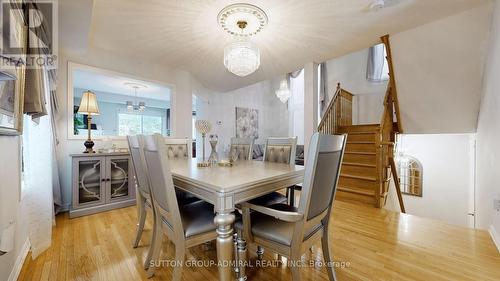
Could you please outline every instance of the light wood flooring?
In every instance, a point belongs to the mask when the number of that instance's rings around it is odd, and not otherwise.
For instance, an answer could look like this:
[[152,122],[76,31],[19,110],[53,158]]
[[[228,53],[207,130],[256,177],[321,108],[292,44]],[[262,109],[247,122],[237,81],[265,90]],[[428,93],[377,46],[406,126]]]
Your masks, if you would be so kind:
[[[500,256],[487,232],[468,229],[414,216],[337,201],[333,213],[332,224],[330,228],[330,239],[335,261],[343,261],[348,263],[346,267],[337,269],[338,280],[426,280],[471,280],[475,281],[500,280]],[[121,209],[69,220],[67,214],[57,215],[57,224],[54,228],[52,247],[34,261],[28,255],[18,280],[147,280],[141,265],[146,254],[151,234],[151,223],[148,222],[139,248],[133,249],[131,245],[134,237],[136,218],[136,207]],[[248,280],[291,280],[290,272],[285,265],[273,267],[259,268],[249,268]],[[184,268],[183,280],[217,280],[217,267]],[[203,261],[216,260],[215,249],[204,245],[190,249],[187,259]],[[327,280],[326,270],[321,267],[302,268],[302,280]],[[162,267],[151,280],[171,280],[171,267]],[[322,260],[321,246],[315,246],[312,252],[303,256],[304,260]],[[164,241],[162,259],[173,259],[173,244]],[[271,261],[277,257],[272,253],[266,252],[264,259]],[[255,255],[251,254],[251,259],[255,260]]]

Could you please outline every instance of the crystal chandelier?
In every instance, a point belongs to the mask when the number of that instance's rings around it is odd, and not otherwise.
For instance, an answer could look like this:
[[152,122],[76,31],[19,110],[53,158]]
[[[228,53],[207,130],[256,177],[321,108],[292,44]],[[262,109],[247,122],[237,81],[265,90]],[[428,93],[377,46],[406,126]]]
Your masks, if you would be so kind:
[[286,79],[280,82],[280,87],[279,89],[275,91],[276,96],[279,98],[282,103],[286,103],[290,97],[291,95],[291,93],[288,87],[288,84]]
[[232,73],[238,76],[243,77],[248,75],[254,72],[259,68],[260,64],[260,52],[257,46],[244,37],[237,39],[229,45],[224,49],[224,64],[227,69]]
[[234,4],[226,7],[219,13],[218,18],[219,25],[227,32],[234,37],[234,41],[224,48],[224,65],[230,72],[238,76],[243,77],[249,75],[257,70],[260,65],[260,52],[257,46],[249,40],[249,36],[254,35],[261,31],[268,21],[267,16],[262,9],[250,4]]
[[137,102],[137,95],[138,89],[143,88],[147,88],[145,87],[147,86],[134,83],[125,83],[126,86],[130,87],[134,90],[135,102],[131,101],[126,101],[126,107],[128,112],[144,112],[146,108],[146,103],[144,102]]

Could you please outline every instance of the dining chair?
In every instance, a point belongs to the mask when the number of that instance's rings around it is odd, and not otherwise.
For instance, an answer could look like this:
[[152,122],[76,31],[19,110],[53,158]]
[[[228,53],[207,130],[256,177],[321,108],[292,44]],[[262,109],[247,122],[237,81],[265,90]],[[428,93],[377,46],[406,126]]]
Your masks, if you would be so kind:
[[[154,209],[152,204],[151,193],[145,169],[145,162],[139,140],[139,136],[127,136],[128,144],[133,166],[136,189],[137,211],[138,219],[135,239],[133,244],[133,248],[137,248],[141,239],[146,219],[147,213],[146,207],[152,210],[154,215]],[[148,268],[151,257],[150,255],[150,251],[144,262],[144,268]]]
[[[168,159],[172,160],[176,160],[187,159],[191,158],[191,147],[192,143],[190,138],[174,138],[168,137],[164,139],[167,150]],[[176,189],[177,197],[180,200],[182,204],[187,204],[195,202],[201,200],[190,193],[181,191],[178,189]]]
[[[266,140],[265,150],[264,151],[263,161],[271,162],[288,164],[292,166],[295,165],[295,154],[297,139],[297,137],[271,137]],[[272,192],[274,193],[267,194],[252,200],[251,203],[258,205],[267,206],[280,203],[288,203],[288,197],[278,192]],[[283,188],[287,188],[285,185]]]
[[165,138],[165,144],[167,148],[167,154],[169,159],[184,159],[191,158],[191,150],[190,148],[191,144],[191,140],[188,138],[172,138],[169,137]]
[[[269,207],[246,203],[242,203],[243,213],[243,220],[236,223],[235,227],[239,232],[243,232],[245,241],[242,245],[262,246],[279,254],[289,257],[291,263],[292,281],[300,280],[300,270],[301,256],[315,243],[321,240],[323,254],[327,268],[329,280],[337,280],[333,266],[328,237],[328,228],[342,161],[346,139],[346,135],[327,135],[316,133],[312,136],[306,164],[302,194],[298,207],[282,204],[277,204]],[[238,256],[246,263],[246,249],[242,250]]]
[[231,137],[230,150],[230,154],[231,156],[234,150],[238,155],[238,160],[252,160],[252,158],[254,139],[252,138],[239,138],[233,137],[232,139]]
[[[295,164],[297,137],[271,137],[266,140],[263,161],[268,162],[281,163],[288,164],[292,166]],[[288,196],[284,195],[279,192],[273,192],[268,194],[261,196],[250,201],[251,205],[252,204],[263,206],[269,206],[277,204],[284,204],[288,203]],[[264,253],[264,249],[260,245],[257,249],[257,255],[260,260]],[[287,195],[289,187],[284,186],[283,188],[287,188]]]
[[147,176],[150,186],[153,203],[155,218],[155,224],[152,243],[150,249],[152,258],[147,273],[148,278],[153,276],[160,257],[162,245],[162,238],[164,233],[172,241],[175,246],[175,262],[176,266],[173,269],[172,280],[181,280],[182,270],[186,249],[216,239],[216,226],[214,222],[214,206],[204,201],[199,201],[181,206],[177,199],[169,164],[169,160],[167,156],[167,147],[163,145],[164,139],[160,134],[149,136],[142,136],[139,140],[142,144],[144,157],[146,165]]

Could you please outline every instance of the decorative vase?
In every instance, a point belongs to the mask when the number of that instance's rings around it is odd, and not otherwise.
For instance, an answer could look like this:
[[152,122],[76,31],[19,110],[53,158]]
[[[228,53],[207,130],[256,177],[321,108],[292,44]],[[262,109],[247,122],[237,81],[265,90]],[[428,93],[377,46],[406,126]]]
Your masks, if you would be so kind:
[[216,151],[216,147],[218,142],[218,136],[216,135],[211,135],[210,138],[209,142],[211,146],[211,152],[208,161],[210,165],[216,165],[218,162],[218,155]]

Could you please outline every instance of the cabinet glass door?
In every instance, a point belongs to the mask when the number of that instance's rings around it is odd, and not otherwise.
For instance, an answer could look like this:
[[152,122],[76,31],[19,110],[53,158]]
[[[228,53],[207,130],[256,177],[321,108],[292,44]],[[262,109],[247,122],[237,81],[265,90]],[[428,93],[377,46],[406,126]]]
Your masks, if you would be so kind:
[[101,201],[103,194],[102,195],[101,182],[102,182],[101,173],[102,159],[98,159],[86,160],[78,161],[78,204],[95,203]]
[[126,158],[112,158],[108,161],[110,161],[110,196],[111,200],[130,196],[129,195],[129,179],[128,175],[129,171],[129,161],[128,157]]

